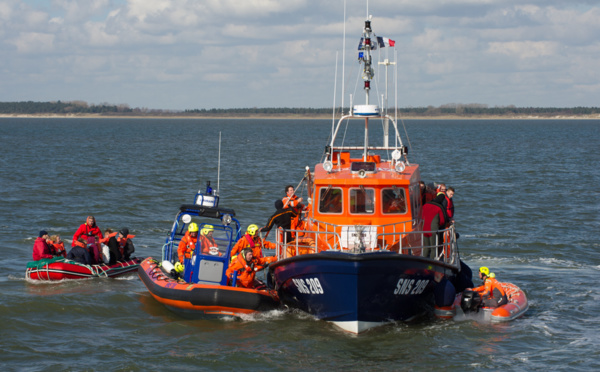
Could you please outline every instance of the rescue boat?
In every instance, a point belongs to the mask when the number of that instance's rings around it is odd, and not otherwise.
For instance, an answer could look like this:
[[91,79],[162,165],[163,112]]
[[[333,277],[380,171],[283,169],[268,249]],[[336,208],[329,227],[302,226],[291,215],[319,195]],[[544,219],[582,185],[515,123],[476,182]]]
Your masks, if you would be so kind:
[[[358,51],[366,104],[353,106],[332,126],[331,139],[325,147],[323,162],[315,165],[312,171],[308,166],[299,186],[307,200],[300,227],[292,230],[280,230],[276,236],[278,261],[269,266],[268,285],[277,290],[282,303],[290,307],[300,309],[320,319],[331,322],[345,331],[356,334],[394,321],[409,321],[432,312],[436,303],[441,305],[451,305],[456,293],[472,285],[470,270],[462,270],[467,265],[461,264],[454,225],[434,232],[424,230],[420,189],[420,167],[408,161],[408,150],[399,134],[397,120],[368,99],[375,66],[371,54],[378,42],[368,19],[365,23]],[[356,122],[365,124],[354,137],[353,143],[346,143],[348,127]],[[376,145],[369,137],[373,122],[381,129],[383,140]],[[424,244],[424,236],[436,235],[435,245]],[[394,65],[386,59],[383,65]],[[390,127],[394,133],[390,139]]]
[[112,265],[101,264],[93,265],[86,265],[70,260],[62,258],[44,259],[28,263],[25,274],[27,279],[43,281],[57,281],[67,279],[84,279],[98,277],[114,277],[126,274],[137,270],[140,264],[141,259],[134,257],[127,261],[119,262]]
[[[194,200],[194,204],[185,204],[181,206],[162,250],[162,258],[160,262],[150,257],[143,261],[138,270],[138,275],[152,296],[170,310],[179,315],[190,318],[196,318],[228,316],[239,316],[276,309],[280,304],[277,292],[260,283],[252,289],[237,287],[235,277],[231,279],[226,277],[226,271],[229,265],[231,249],[241,236],[241,225],[235,217],[235,210],[218,207],[219,198],[217,190],[213,190],[208,181],[205,193],[198,192]],[[178,262],[177,247],[191,224],[197,224],[200,234],[211,229],[216,246],[202,247],[199,237],[190,259],[184,259],[183,272],[178,272],[175,268]]]
[[481,306],[481,300],[473,292],[467,291],[456,294],[455,300],[451,306],[436,306],[435,311],[435,315],[441,319],[458,319],[473,318],[478,320],[487,321],[494,323],[508,322],[523,316],[529,307],[526,295],[519,287],[511,283],[500,283],[506,293],[508,300],[507,304],[496,307],[489,307]]

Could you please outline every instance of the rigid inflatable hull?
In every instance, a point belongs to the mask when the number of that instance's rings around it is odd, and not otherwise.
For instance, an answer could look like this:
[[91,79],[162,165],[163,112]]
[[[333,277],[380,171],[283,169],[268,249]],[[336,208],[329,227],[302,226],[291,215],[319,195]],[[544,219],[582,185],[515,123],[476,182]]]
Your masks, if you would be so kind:
[[274,291],[262,290],[216,285],[192,284],[175,280],[164,273],[156,261],[149,258],[142,262],[138,270],[138,275],[153,297],[158,301],[174,312],[187,317],[197,318],[226,315],[237,316],[276,309],[281,305]]
[[495,308],[487,307],[482,307],[476,312],[470,312],[464,313],[461,307],[462,297],[462,293],[457,294],[454,302],[451,306],[435,308],[435,313],[438,318],[445,319],[450,319],[460,317],[476,318],[480,320],[487,321],[494,323],[499,323],[511,321],[523,316],[528,309],[528,301],[524,292],[517,286],[511,283],[500,283],[506,292],[508,300],[507,304]]
[[452,281],[457,274],[457,269],[441,262],[420,257],[400,255],[392,252],[383,252],[363,254],[350,254],[338,252],[322,252],[322,253],[298,256],[282,260],[273,264],[269,267],[271,284],[277,288],[281,301],[288,306],[300,309],[320,319],[332,322],[344,330],[353,333],[359,333],[373,327],[396,321],[408,321],[432,311],[434,307],[434,291],[438,283],[444,278]]
[[98,277],[116,277],[137,270],[141,261],[139,258],[132,258],[131,260],[123,262],[119,262],[113,265],[85,265],[76,263],[72,261],[64,261],[54,262],[35,268],[26,268],[26,277],[32,280],[47,281],[57,281],[67,279],[84,279]]

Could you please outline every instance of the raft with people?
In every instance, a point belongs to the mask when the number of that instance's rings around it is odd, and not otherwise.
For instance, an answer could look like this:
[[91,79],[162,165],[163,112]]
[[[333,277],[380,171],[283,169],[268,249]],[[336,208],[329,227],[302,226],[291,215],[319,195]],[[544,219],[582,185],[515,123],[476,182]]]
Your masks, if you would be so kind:
[[483,281],[483,285],[476,288],[469,288],[462,292],[456,294],[454,301],[450,306],[435,306],[435,316],[441,319],[474,319],[496,323],[512,321],[524,315],[529,306],[527,297],[524,291],[514,284],[506,282],[500,282],[494,278],[497,276],[493,273],[490,273],[488,267],[481,267],[479,271],[479,276]]
[[507,293],[508,303],[495,307],[483,306],[479,295],[473,291],[465,291],[457,294],[455,300],[451,306],[435,308],[435,315],[441,319],[474,319],[496,323],[506,322],[514,320],[521,317],[525,314],[529,307],[527,296],[523,290],[514,284],[506,282],[500,283]]
[[132,240],[135,236],[129,234],[129,229],[125,228],[113,233],[111,229],[107,229],[104,237],[96,225],[94,216],[88,216],[86,222],[80,226],[74,235],[71,249],[67,254],[63,242],[58,235],[49,236],[48,231],[42,230],[34,243],[32,261],[27,264],[25,275],[27,279],[42,281],[58,281],[66,279],[84,279],[98,277],[114,277],[136,271],[142,259],[132,256],[135,250]]
[[[252,259],[252,249],[245,248],[236,255],[233,247],[240,247],[239,241],[249,234],[242,235],[240,222],[236,219],[234,210],[218,206],[219,198],[217,189],[213,191],[208,181],[205,192],[198,192],[192,204],[181,205],[171,230],[163,247],[161,261],[150,257],[142,261],[137,273],[154,299],[175,313],[184,317],[197,318],[220,316],[239,316],[276,309],[280,306],[277,292],[267,287],[254,276],[266,267],[271,258],[261,257],[259,261]],[[254,224],[247,229],[255,233],[258,229]],[[265,264],[259,266],[258,262]]]

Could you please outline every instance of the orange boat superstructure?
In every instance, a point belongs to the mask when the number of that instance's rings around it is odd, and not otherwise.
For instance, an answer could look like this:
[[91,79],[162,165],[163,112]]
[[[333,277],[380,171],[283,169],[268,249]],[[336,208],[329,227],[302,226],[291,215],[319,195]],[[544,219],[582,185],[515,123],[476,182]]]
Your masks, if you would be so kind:
[[[332,171],[326,171],[323,164],[316,164],[313,174],[307,173],[307,185],[308,195],[311,201],[306,211],[303,231],[299,231],[300,238],[290,243],[281,241],[287,249],[282,250],[282,258],[306,252],[311,253],[334,250],[371,252],[381,250],[418,256],[423,255],[422,245],[423,222],[421,218],[421,196],[419,187],[420,175],[418,165],[407,165],[400,173],[395,169],[393,161],[381,160],[381,156],[368,156],[366,161],[362,158],[351,158],[349,151],[332,152]],[[443,260],[449,263],[456,262],[453,226],[446,231],[445,240],[440,242],[440,247],[445,244]]]

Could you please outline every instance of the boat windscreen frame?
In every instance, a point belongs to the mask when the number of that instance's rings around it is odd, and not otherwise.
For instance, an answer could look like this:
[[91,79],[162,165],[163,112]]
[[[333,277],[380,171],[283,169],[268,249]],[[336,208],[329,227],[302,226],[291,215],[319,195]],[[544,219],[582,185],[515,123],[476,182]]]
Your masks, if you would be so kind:
[[[349,200],[349,213],[352,215],[375,215],[375,208],[377,204],[376,189],[373,187],[367,187],[365,188],[362,184],[358,187],[352,187],[348,189],[349,195],[348,194]],[[365,203],[361,203],[358,201],[360,193],[364,194],[363,199]],[[364,212],[358,211],[360,210],[364,210]],[[369,192],[371,195],[367,195]]]

